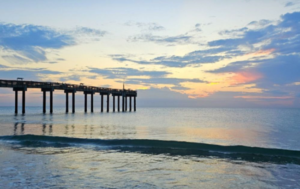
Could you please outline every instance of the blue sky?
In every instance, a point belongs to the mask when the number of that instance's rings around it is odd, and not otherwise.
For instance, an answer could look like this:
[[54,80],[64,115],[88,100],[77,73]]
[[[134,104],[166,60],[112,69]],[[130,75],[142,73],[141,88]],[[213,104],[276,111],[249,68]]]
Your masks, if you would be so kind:
[[[300,107],[300,1],[271,0],[261,1],[256,0],[204,1],[78,1],[38,1],[0,1],[0,79],[9,79],[23,76],[25,80],[37,80],[76,83],[84,83],[88,85],[121,88],[124,81],[127,88],[137,89],[139,93],[139,104],[145,106],[178,106],[213,107]],[[30,105],[39,105],[42,97],[40,93],[32,89],[27,96]],[[13,97],[9,89],[0,89],[1,103],[8,106]],[[57,98],[58,102],[63,102],[63,98]],[[63,93],[55,92],[59,96]]]

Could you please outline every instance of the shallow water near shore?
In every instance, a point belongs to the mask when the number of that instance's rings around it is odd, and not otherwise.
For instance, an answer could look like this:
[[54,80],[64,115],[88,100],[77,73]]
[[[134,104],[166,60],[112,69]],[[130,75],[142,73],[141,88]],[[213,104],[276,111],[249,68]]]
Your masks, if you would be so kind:
[[136,112],[118,112],[102,113],[96,108],[93,113],[84,113],[80,110],[73,114],[64,114],[64,108],[55,108],[54,114],[41,114],[41,107],[28,107],[25,115],[13,115],[13,107],[0,107],[0,188],[116,188],[242,188],[300,188],[300,109],[254,109],[202,108],[138,108]]

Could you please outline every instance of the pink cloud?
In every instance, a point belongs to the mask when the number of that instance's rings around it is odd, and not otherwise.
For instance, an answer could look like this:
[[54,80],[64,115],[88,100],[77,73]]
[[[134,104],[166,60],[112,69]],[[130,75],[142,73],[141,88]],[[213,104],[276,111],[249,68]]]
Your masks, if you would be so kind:
[[260,73],[255,71],[242,71],[234,73],[234,76],[231,77],[229,82],[231,86],[232,85],[236,85],[239,84],[248,83],[254,81],[263,77],[264,76]]

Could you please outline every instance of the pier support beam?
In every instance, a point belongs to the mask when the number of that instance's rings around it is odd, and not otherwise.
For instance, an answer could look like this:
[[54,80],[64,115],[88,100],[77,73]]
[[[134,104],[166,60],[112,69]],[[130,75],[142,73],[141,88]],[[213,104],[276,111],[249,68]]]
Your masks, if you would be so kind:
[[43,93],[43,112],[45,115],[46,111],[46,92],[48,92],[49,90],[50,94],[50,113],[53,113],[53,93],[54,89],[52,88],[41,88],[41,90]]
[[90,94],[91,96],[91,105],[90,103],[91,108],[91,112],[93,112],[93,98],[94,92],[88,91],[84,91],[85,100],[84,104],[85,108],[85,114],[87,111],[87,95]]
[[16,89],[15,94],[15,114],[18,114],[18,92]]
[[50,112],[52,115],[53,111],[53,90],[51,90],[50,93]]
[[93,93],[91,93],[91,112],[93,112]]
[[127,102],[127,95],[125,98],[125,111],[127,112],[128,105]]
[[46,111],[46,91],[43,91],[43,112],[45,115]]
[[131,113],[132,110],[132,99],[131,101],[132,97],[130,95],[129,100],[129,104],[130,108],[129,109]]
[[118,112],[120,112],[120,96],[118,94]]
[[68,103],[69,99],[68,96],[68,92],[66,92],[66,113],[68,113],[69,107],[69,101]]
[[101,95],[101,112],[103,112],[103,94],[99,94]]
[[[73,90],[72,95],[72,113],[75,113],[75,93]],[[51,93],[50,92],[50,94],[51,94]]]
[[115,95],[113,95],[113,112],[115,112]]
[[25,90],[23,90],[22,93],[22,114],[25,114]]
[[72,113],[75,113],[75,95],[76,91],[73,89],[67,89],[65,90],[64,91],[65,95],[66,93],[66,113],[70,112],[69,111],[69,95],[67,94],[72,93]]
[[107,112],[109,112],[109,94],[107,94]]
[[24,87],[15,87],[14,86],[13,91],[15,91],[15,114],[19,113],[18,112],[18,91],[22,91],[22,114],[25,114],[25,103],[26,105],[25,101],[26,97],[25,99],[25,91],[27,91],[27,87],[26,86]]
[[122,96],[122,112],[125,112],[125,98],[126,97]]
[[134,96],[134,111],[136,111],[136,96]]
[[86,114],[87,110],[87,95],[88,94],[84,93],[84,111]]
[[127,101],[127,97],[125,95],[124,100],[124,112],[126,112],[127,108],[126,110]]

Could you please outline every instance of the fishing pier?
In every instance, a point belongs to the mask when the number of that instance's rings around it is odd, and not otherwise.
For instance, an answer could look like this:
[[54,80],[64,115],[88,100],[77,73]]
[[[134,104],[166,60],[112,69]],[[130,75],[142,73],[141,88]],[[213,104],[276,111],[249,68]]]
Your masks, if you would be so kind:
[[15,114],[18,114],[18,92],[22,92],[22,114],[25,114],[25,105],[26,100],[25,95],[28,88],[40,88],[43,95],[43,113],[46,113],[46,93],[49,92],[50,94],[50,113],[53,114],[53,92],[56,90],[64,90],[66,97],[66,101],[65,105],[67,114],[69,111],[69,92],[72,97],[72,113],[75,113],[75,92],[84,92],[84,111],[87,112],[87,95],[91,95],[91,100],[90,107],[92,113],[94,110],[94,104],[93,100],[94,98],[94,94],[99,93],[101,97],[101,112],[103,112],[103,107],[104,103],[103,100],[103,96],[107,96],[107,107],[106,109],[109,113],[109,100],[110,94],[113,98],[113,112],[115,112],[115,101],[117,97],[117,109],[120,113],[120,97],[122,97],[122,112],[126,112],[128,107],[128,98],[129,100],[129,111],[132,111],[132,97],[133,99],[133,108],[136,112],[136,103],[137,91],[128,89],[127,90],[123,89],[117,89],[98,87],[91,86],[87,86],[83,84],[78,85],[72,84],[53,82],[26,81],[21,78],[16,79],[18,80],[0,80],[0,87],[7,88],[12,88],[15,93]]

